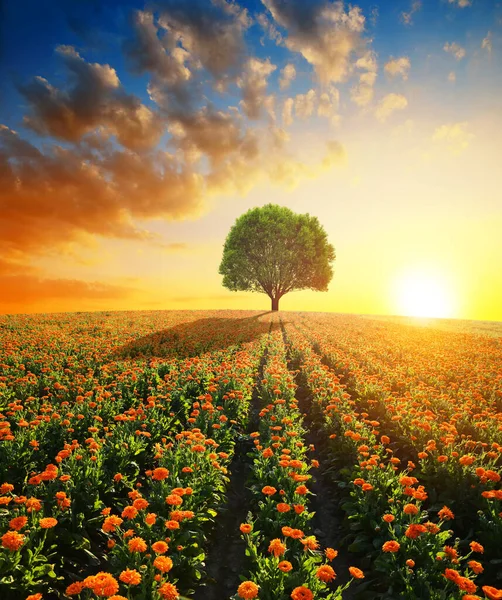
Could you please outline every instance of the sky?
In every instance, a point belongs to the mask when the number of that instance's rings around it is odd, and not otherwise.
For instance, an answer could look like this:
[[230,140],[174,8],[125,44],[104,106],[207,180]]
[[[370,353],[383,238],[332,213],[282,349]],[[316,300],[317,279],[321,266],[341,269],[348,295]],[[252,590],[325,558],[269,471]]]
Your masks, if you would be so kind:
[[0,314],[100,310],[221,309],[269,309],[270,300],[263,294],[227,291],[218,272],[225,238],[237,217],[251,208],[273,202],[318,217],[336,251],[334,276],[327,292],[303,291],[289,293],[281,301],[281,309],[393,315],[403,314],[502,321],[502,2],[491,0],[406,0],[346,3],[327,0],[197,0],[146,2],[131,0],[0,0]]

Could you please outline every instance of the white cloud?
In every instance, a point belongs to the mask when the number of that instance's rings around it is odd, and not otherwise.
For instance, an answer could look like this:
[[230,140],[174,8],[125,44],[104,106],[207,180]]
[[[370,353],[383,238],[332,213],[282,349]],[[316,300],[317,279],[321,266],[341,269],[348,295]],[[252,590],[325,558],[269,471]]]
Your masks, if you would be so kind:
[[459,122],[457,123],[446,124],[436,128],[431,139],[435,142],[443,144],[454,154],[460,154],[469,146],[470,140],[475,136],[467,131],[468,122]]
[[422,5],[421,0],[417,0],[413,2],[409,11],[400,13],[401,19],[405,25],[411,25],[412,23],[412,18],[415,13],[419,11]]
[[313,114],[315,106],[316,97],[317,95],[315,89],[311,89],[305,94],[300,94],[296,95],[295,100],[295,115],[301,119],[305,119],[309,117]]
[[407,80],[409,72],[411,65],[409,57],[401,57],[396,59],[392,58],[386,63],[384,68],[386,73],[391,77],[401,76],[403,80]]
[[489,30],[486,36],[482,41],[481,47],[486,50],[489,54],[491,54],[493,47],[492,38],[492,34]]
[[408,102],[405,96],[401,94],[390,93],[385,96],[380,102],[375,111],[375,116],[379,121],[384,122],[391,114],[397,110],[402,110],[406,108],[408,104]]
[[464,8],[472,5],[472,1],[470,0],[448,0],[450,4],[454,4],[459,7],[462,8]]
[[456,81],[456,73],[453,71],[451,71],[448,76],[448,81],[452,83],[455,83]]
[[279,82],[280,89],[283,90],[287,89],[296,76],[296,69],[293,64],[289,63],[281,71],[281,76]]
[[452,42],[454,43],[445,43],[444,48],[443,46],[444,51],[451,54],[458,60],[459,60],[463,59],[466,55],[466,50],[456,42]]
[[250,57],[246,62],[242,76],[237,80],[237,84],[242,90],[242,96],[241,105],[244,112],[250,119],[258,119],[261,115],[262,109],[266,98],[267,82],[268,77],[277,68],[272,64],[268,58],[264,61],[254,57]]
[[282,118],[283,126],[287,127],[291,126],[293,122],[293,116],[294,98],[288,98],[283,102]]

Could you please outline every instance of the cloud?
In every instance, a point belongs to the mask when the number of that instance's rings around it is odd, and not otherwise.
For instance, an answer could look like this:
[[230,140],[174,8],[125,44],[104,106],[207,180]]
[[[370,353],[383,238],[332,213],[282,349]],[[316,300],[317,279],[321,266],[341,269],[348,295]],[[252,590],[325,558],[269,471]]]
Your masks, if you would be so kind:
[[376,54],[372,51],[367,51],[363,56],[356,61],[355,68],[365,71],[359,75],[359,83],[351,89],[351,100],[360,106],[365,106],[372,101],[374,94],[374,86],[377,76],[378,66],[376,58]]
[[452,153],[457,155],[466,150],[470,142],[474,135],[467,131],[468,123],[466,122],[460,122],[456,123],[446,124],[435,129],[432,138],[433,141],[445,145]]
[[406,108],[408,104],[408,102],[405,96],[401,94],[390,93],[385,96],[380,102],[375,110],[375,117],[382,122],[386,121],[386,120],[391,114],[397,110],[402,110]]
[[99,126],[116,136],[119,143],[129,148],[136,149],[150,148],[158,142],[165,126],[161,117],[142,103],[134,96],[126,93],[121,85],[115,69],[106,64],[87,63],[72,46],[59,46],[56,51],[63,61],[69,73],[71,85],[68,89],[60,89],[55,87],[42,77],[35,77],[30,83],[19,86],[20,92],[28,102],[29,113],[24,119],[25,124],[39,134],[53,136],[66,141],[74,142]]
[[396,59],[392,58],[386,63],[384,68],[386,73],[391,77],[401,76],[403,80],[407,80],[409,72],[411,65],[409,57],[401,57]]
[[280,89],[283,90],[287,89],[296,76],[296,70],[294,64],[288,63],[281,71],[281,76],[279,82]]
[[462,8],[464,8],[472,5],[472,1],[470,0],[448,0],[448,1],[450,4],[454,4],[459,7]]
[[297,117],[303,120],[311,116],[314,112],[317,95],[315,89],[311,89],[305,94],[297,94],[294,100],[295,113]]
[[293,98],[287,98],[283,104],[282,116],[283,126],[287,127],[291,126],[293,122],[293,110],[295,102]]
[[260,118],[266,100],[267,80],[271,73],[276,70],[276,66],[271,63],[270,59],[262,60],[251,56],[245,64],[242,76],[238,79],[237,84],[242,89],[242,96],[241,105],[246,116],[252,119],[256,119]]
[[422,6],[422,2],[419,0],[414,0],[416,1],[412,2],[410,10],[407,12],[402,12],[400,16],[402,21],[405,25],[411,25],[413,21],[412,20],[414,14],[420,10]]
[[[139,73],[150,73],[152,77],[149,87],[152,98],[161,105],[168,105],[170,100],[182,105],[190,99],[194,100],[195,89],[204,75],[209,74],[216,88],[224,86],[236,80],[246,59],[247,51],[244,34],[251,24],[247,10],[236,3],[223,0],[179,2],[168,0],[152,3],[150,11],[137,11],[133,20],[134,37],[125,43],[124,48],[133,69]],[[190,83],[191,89],[189,95],[186,88]]]
[[491,30],[490,32],[489,30],[486,36],[482,41],[481,48],[486,50],[487,51],[489,55],[491,55],[493,47],[492,36]]
[[454,83],[456,82],[456,73],[453,71],[451,71],[448,75],[448,80],[449,82]]
[[65,300],[79,301],[84,300],[118,300],[130,297],[136,290],[130,287],[99,282],[90,282],[72,279],[57,279],[41,278],[36,276],[19,274],[10,276],[0,276],[0,285],[2,289],[0,300],[0,310],[7,312],[11,310],[18,313],[25,307],[42,304],[46,301]]
[[361,52],[366,44],[362,36],[364,29],[365,19],[359,7],[351,7],[346,11],[341,1],[333,3],[326,0],[307,2],[303,0],[292,0],[288,2],[281,0],[261,0],[277,24],[286,30],[287,34],[283,42],[289,50],[299,53],[313,66],[321,84],[325,85],[331,82],[339,82],[347,78],[350,73],[352,54]]
[[466,56],[466,50],[457,43],[453,42],[454,43],[445,43],[444,48],[443,46],[444,51],[451,54],[458,60],[460,60]]
[[329,90],[320,94],[318,108],[317,112],[318,116],[330,119],[333,124],[337,123],[339,119],[338,111],[340,102],[340,94],[338,89],[333,86],[329,86]]

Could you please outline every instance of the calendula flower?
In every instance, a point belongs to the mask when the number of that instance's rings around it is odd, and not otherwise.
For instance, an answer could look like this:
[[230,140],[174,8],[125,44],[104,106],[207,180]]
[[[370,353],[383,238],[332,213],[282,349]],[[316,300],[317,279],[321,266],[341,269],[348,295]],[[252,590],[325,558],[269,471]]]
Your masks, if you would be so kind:
[[297,587],[292,591],[291,596],[292,600],[313,600],[314,597],[312,591],[307,588],[308,587],[301,586]]
[[9,531],[1,537],[1,542],[2,546],[12,552],[19,550],[25,542],[25,536],[14,531]]
[[336,574],[332,567],[328,565],[321,565],[316,572],[316,577],[320,580],[324,582],[330,582],[336,578]]
[[143,538],[139,537],[134,537],[129,540],[128,545],[129,550],[131,553],[136,552],[145,552],[147,549],[147,545]]
[[241,524],[240,527],[240,531],[244,534],[249,534],[252,530],[252,525],[248,524]]
[[251,600],[257,597],[259,592],[259,588],[254,582],[250,581],[243,581],[239,586],[237,592],[240,597],[245,600]]
[[119,580],[129,585],[137,585],[141,582],[142,576],[137,570],[133,569],[127,569],[122,571],[119,576]]
[[351,566],[350,568],[349,566],[349,571],[350,575],[356,579],[361,579],[365,577],[363,571],[355,567]]
[[154,543],[151,545],[153,551],[157,554],[164,554],[168,549],[168,545],[166,542],[162,541],[158,541]]
[[281,571],[286,572],[288,572],[292,570],[292,564],[288,561],[282,561],[278,563],[278,567]]
[[168,572],[172,569],[173,563],[170,557],[166,556],[160,556],[156,557],[153,563],[154,567],[156,568],[163,573],[167,573]]
[[176,586],[168,582],[167,582],[159,587],[158,592],[164,600],[177,600],[179,595],[178,591]]
[[393,553],[398,551],[400,549],[400,545],[397,541],[393,540],[389,541],[388,541],[383,544],[382,549],[385,552],[389,552]]
[[276,538],[271,541],[269,545],[268,551],[276,557],[280,556],[285,553],[286,549],[286,545],[282,543],[280,539]]

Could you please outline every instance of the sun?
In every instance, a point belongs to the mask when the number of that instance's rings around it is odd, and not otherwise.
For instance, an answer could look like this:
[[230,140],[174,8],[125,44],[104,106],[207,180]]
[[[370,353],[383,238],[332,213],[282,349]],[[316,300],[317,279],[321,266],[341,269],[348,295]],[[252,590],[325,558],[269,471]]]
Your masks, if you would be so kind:
[[424,272],[409,272],[401,276],[397,281],[397,304],[400,314],[407,316],[420,317],[425,317],[448,318],[452,316],[453,309],[452,304],[452,300],[445,280],[436,274]]

